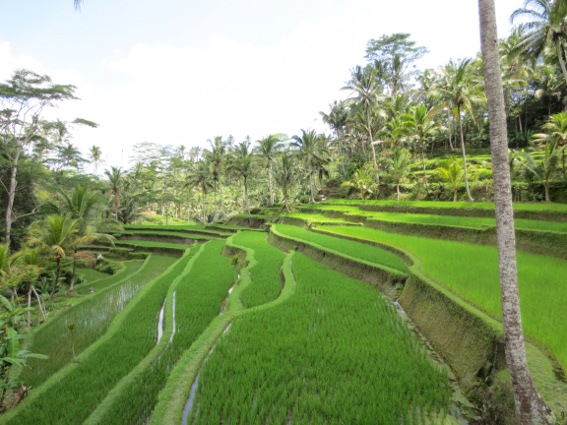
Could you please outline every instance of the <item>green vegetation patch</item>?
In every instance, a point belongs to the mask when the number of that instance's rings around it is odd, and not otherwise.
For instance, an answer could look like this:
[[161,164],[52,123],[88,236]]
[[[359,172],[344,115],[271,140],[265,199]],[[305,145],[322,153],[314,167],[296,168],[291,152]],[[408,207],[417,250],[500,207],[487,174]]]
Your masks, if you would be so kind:
[[164,249],[168,249],[179,250],[183,251],[189,248],[187,244],[168,242],[149,241],[139,240],[129,240],[127,241],[118,241],[114,242],[118,245],[129,246],[143,248],[148,248],[149,250],[156,249],[154,250]]
[[230,331],[218,343],[202,371],[195,405],[189,423],[369,423],[420,423],[420,416],[428,417],[447,408],[450,395],[446,376],[429,362],[420,344],[400,320],[395,310],[384,301],[378,291],[368,285],[341,275],[297,253],[293,259],[293,270],[298,283],[295,293],[288,301],[271,309],[247,315],[235,321]]
[[[408,267],[404,261],[397,255],[389,251],[372,246],[364,243],[346,240],[323,234],[318,234],[296,226],[279,224],[273,226],[274,229],[286,236],[310,242],[343,254],[372,263],[385,266],[403,273],[407,273]],[[339,228],[344,229],[340,225]]]
[[[348,218],[349,215],[358,216],[363,216],[368,219],[392,222],[399,222],[440,226],[450,226],[480,229],[488,229],[496,227],[496,218],[488,217],[477,217],[457,216],[434,214],[427,214],[416,212],[412,213],[408,212],[365,211],[356,206],[340,205],[326,205],[321,207],[321,210],[328,213],[334,211],[342,213]],[[515,219],[515,225],[517,229],[536,230],[541,231],[567,233],[567,223],[554,221],[537,220],[527,219]],[[319,221],[316,218],[311,221]]]
[[146,231],[166,233],[175,233],[184,235],[187,234],[192,234],[216,237],[225,237],[230,235],[232,233],[225,231],[212,229],[203,225],[170,225],[164,226],[134,225],[127,225],[124,230],[131,232]]
[[[65,365],[106,332],[112,320],[144,286],[172,265],[175,260],[169,257],[159,256],[150,256],[144,263],[137,261],[126,262],[124,271],[108,278],[97,282],[97,288],[102,288],[78,304],[53,318],[33,332],[26,343],[27,349],[33,352],[42,353],[49,356],[49,360],[42,360],[30,359],[21,376],[26,385],[36,387]],[[103,286],[108,289],[102,290]]]
[[244,290],[240,299],[244,307],[248,308],[264,304],[277,298],[282,289],[282,285],[280,277],[280,269],[285,255],[279,250],[268,243],[266,239],[267,234],[258,232],[243,231],[231,237],[233,244],[252,249],[257,263],[253,267],[251,271],[252,279],[252,284]]
[[[461,216],[485,216],[490,217],[494,216],[494,203],[488,202],[455,202],[433,201],[400,201],[378,200],[368,200],[364,201],[356,200],[342,200],[338,199],[325,202],[323,205],[340,205],[355,206],[367,210],[382,211],[415,212],[456,215]],[[567,204],[543,203],[537,203],[514,203],[514,209],[516,217],[520,218],[546,219],[560,221],[567,221]]]
[[190,239],[201,240],[206,241],[214,238],[218,238],[218,234],[211,233],[209,234],[183,232],[152,230],[125,230],[116,235],[117,237],[128,236],[135,236],[144,239],[144,237],[156,237],[182,239]]
[[[75,362],[71,363],[25,399],[16,409],[8,412],[5,423],[14,424],[43,424],[46,418],[59,425],[82,423],[121,378],[127,375],[147,354],[156,344],[158,315],[169,287],[175,279],[182,274],[196,249],[193,249],[176,262],[164,273],[145,286],[133,302],[129,303],[123,311],[112,324],[104,336],[77,357]],[[99,315],[106,309],[99,305]]]
[[289,218],[293,218],[301,220],[307,223],[308,225],[313,223],[330,224],[328,223],[337,224],[346,224],[350,223],[348,219],[344,218],[329,217],[323,214],[318,213],[296,212],[294,213],[286,214],[285,219]]
[[[175,308],[167,316],[166,323],[169,330],[163,334],[161,342],[131,374],[110,393],[102,407],[92,415],[86,423],[130,424],[135,423],[146,423],[156,403],[158,394],[165,384],[171,371],[181,356],[193,343],[219,313],[221,305],[234,281],[234,272],[229,259],[220,254],[225,241],[213,241],[206,243],[183,274],[168,291],[168,306],[172,307],[172,298],[175,293]],[[173,318],[175,316],[175,328],[172,330]]]
[[[500,321],[501,317],[497,251],[495,247],[470,244],[389,233],[367,228],[332,226],[319,226],[325,232],[388,244],[405,251],[420,259],[422,268],[425,275],[442,285],[458,296]],[[567,320],[567,284],[563,277],[567,266],[567,262],[562,259],[518,252],[518,270],[524,331],[527,337],[553,354],[565,368],[567,364],[567,334],[558,331]]]

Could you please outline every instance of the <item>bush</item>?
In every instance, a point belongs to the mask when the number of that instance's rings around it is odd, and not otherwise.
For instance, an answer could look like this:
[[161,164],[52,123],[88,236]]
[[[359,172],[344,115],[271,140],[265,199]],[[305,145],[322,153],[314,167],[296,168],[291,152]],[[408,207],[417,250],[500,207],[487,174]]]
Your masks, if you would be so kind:
[[113,261],[110,261],[104,258],[99,258],[101,259],[97,259],[97,263],[94,269],[100,272],[112,275],[116,273],[117,271],[121,269],[121,264]]

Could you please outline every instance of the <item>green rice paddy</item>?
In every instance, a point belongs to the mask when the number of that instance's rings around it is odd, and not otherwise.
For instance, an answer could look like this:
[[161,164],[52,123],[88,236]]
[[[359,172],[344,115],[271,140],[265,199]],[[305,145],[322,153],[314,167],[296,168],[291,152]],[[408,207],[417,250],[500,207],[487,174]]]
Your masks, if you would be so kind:
[[[108,330],[97,342],[78,356],[76,360],[51,378],[32,397],[28,397],[18,408],[5,415],[3,423],[16,424],[34,424],[45,423],[45,418],[50,418],[51,423],[60,425],[82,423],[120,379],[130,372],[146,355],[156,343],[158,314],[168,289],[175,278],[181,275],[193,253],[187,253],[158,277],[144,287],[133,301],[127,305]],[[105,309],[100,307],[97,314],[105,314]],[[33,408],[26,408],[26,404],[33,404]]]
[[[485,217],[476,217],[458,216],[417,213],[370,211],[361,210],[355,206],[340,205],[334,206],[327,205],[321,207],[322,211],[333,212],[339,212],[345,214],[345,219],[348,220],[349,216],[362,216],[369,220],[375,220],[396,223],[422,224],[436,226],[449,226],[479,229],[491,228],[496,226],[496,222],[495,218]],[[515,219],[515,227],[518,229],[533,230],[550,232],[567,233],[567,222],[553,222],[540,220],[524,219]],[[311,221],[325,223],[325,220],[319,219],[322,214],[313,214],[315,218]],[[308,219],[311,214],[303,214],[304,219]],[[333,219],[339,221],[341,219]]]
[[[144,264],[140,261],[130,261],[125,263],[125,271],[97,282],[98,287],[105,287],[109,289],[95,293],[75,307],[70,308],[50,320],[31,334],[27,341],[26,345],[30,351],[49,355],[48,361],[42,360],[30,359],[20,378],[28,385],[38,386],[54,373],[73,359],[74,355],[80,353],[105,333],[114,318],[147,283],[156,278],[175,262],[174,258],[153,255],[148,257]],[[74,328],[71,332],[70,325]]]
[[[319,228],[328,232],[386,244],[404,250],[420,260],[422,269],[425,274],[457,295],[497,319],[501,318],[497,252],[495,247],[432,239],[390,233],[362,227],[330,226],[320,226]],[[561,363],[563,367],[567,367],[567,334],[558,331],[567,320],[567,283],[564,278],[567,262],[557,258],[518,252],[518,270],[524,330],[528,338],[551,352]]]
[[252,276],[252,284],[244,290],[240,299],[244,307],[248,308],[264,304],[277,298],[282,288],[280,276],[280,270],[284,255],[283,253],[268,243],[266,239],[266,233],[260,232],[243,231],[233,236],[232,240],[235,245],[252,249],[254,252],[254,257],[258,263],[253,268],[251,272]]
[[327,235],[314,233],[300,227],[289,225],[279,224],[273,226],[274,230],[286,236],[317,245],[321,246],[339,253],[372,263],[381,265],[406,273],[408,268],[405,262],[397,255],[389,251],[359,242],[346,240]]
[[293,272],[297,281],[297,290],[287,302],[268,310],[244,316],[236,321],[229,332],[218,343],[202,371],[196,400],[189,424],[234,423],[261,424],[291,423],[316,424],[332,423],[367,424],[422,423],[422,417],[427,418],[446,411],[450,396],[446,375],[430,363],[419,343],[401,321],[394,309],[383,300],[378,292],[366,284],[346,277],[301,255],[296,253],[293,260]]
[[[424,208],[455,209],[468,210],[466,209],[494,210],[494,203],[486,202],[456,202],[434,201],[400,201],[378,200],[355,201],[351,200],[330,200],[332,201],[323,202],[322,205],[348,205],[383,206],[396,208],[403,207],[408,207],[416,209]],[[534,202],[535,203],[514,203],[514,211],[527,211],[557,213],[562,214],[567,214],[567,205],[565,204]]]
[[[178,424],[195,376],[196,397],[188,415],[190,424],[278,424],[282,423],[313,424],[430,424],[451,421],[451,392],[446,373],[428,357],[421,341],[413,334],[375,287],[348,277],[295,251],[286,255],[268,243],[267,233],[228,225],[149,225],[131,226],[123,233],[141,238],[117,243],[146,251],[176,249],[181,259],[151,254],[144,260],[123,261],[124,267],[112,277],[81,268],[86,283],[78,285],[75,305],[53,316],[29,335],[26,348],[49,355],[49,360],[30,360],[20,377],[32,389],[20,405],[0,416],[0,424]],[[355,260],[376,265],[393,274],[417,273],[434,286],[438,285],[496,320],[501,318],[496,247],[380,231],[364,226],[374,219],[393,223],[485,229],[493,227],[493,218],[454,213],[455,208],[492,212],[492,203],[334,201],[310,206],[286,216],[299,225],[273,224],[271,230],[301,247],[308,245],[332,254],[325,261]],[[567,319],[566,260],[519,252],[518,263],[523,322],[526,337],[567,369],[567,335],[562,330]],[[517,219],[517,229],[559,233],[567,233],[567,205],[517,204],[515,210],[542,213],[537,220]],[[249,257],[237,263],[245,268],[237,271],[234,259],[221,254],[242,247]],[[142,240],[154,237],[197,239],[205,245]],[[545,392],[562,392],[555,387],[546,387]],[[166,406],[172,406],[176,413],[168,416]],[[565,400],[563,394],[549,399]],[[360,204],[377,209],[359,209]],[[538,219],[550,216],[558,221]],[[286,283],[283,287],[282,264]]]
[[114,243],[118,246],[129,246],[152,249],[152,248],[157,249],[161,248],[181,250],[182,251],[188,249],[190,246],[186,244],[180,243],[140,240],[127,240],[123,241],[117,241]]
[[115,425],[122,424],[145,423],[149,417],[157,400],[157,396],[168,378],[169,373],[185,350],[187,350],[208,325],[219,313],[221,305],[234,281],[234,273],[229,259],[220,254],[225,241],[212,241],[206,244],[168,293],[168,301],[175,293],[175,329],[171,329],[172,321],[166,324],[171,332],[164,332],[164,341],[151,352],[139,368],[131,373],[109,396],[101,408],[92,415],[86,423],[90,424],[107,423]]

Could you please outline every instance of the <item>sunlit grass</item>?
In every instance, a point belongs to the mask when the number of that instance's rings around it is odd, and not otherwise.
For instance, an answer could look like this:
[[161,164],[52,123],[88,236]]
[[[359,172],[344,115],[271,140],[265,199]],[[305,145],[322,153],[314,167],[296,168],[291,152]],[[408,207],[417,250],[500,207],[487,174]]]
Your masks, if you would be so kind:
[[[288,236],[308,242],[313,243],[340,253],[372,263],[386,266],[393,269],[406,273],[408,269],[406,264],[399,256],[389,251],[383,249],[359,242],[346,240],[326,235],[314,233],[306,229],[295,226],[279,224],[272,227],[285,236]],[[342,229],[344,226],[338,226]]]
[[394,309],[385,302],[374,288],[333,271],[297,253],[293,260],[293,272],[299,285],[289,300],[271,309],[244,316],[236,321],[228,334],[223,336],[205,365],[200,378],[197,399],[189,423],[197,424],[228,423],[275,423],[321,424],[325,423],[366,424],[422,423],[419,417],[447,409],[449,397],[447,377],[430,363],[419,343],[401,321]]
[[242,292],[241,301],[245,307],[252,307],[266,303],[275,299],[281,291],[282,287],[280,279],[280,269],[284,256],[282,252],[271,245],[266,240],[266,233],[245,231],[243,231],[233,236],[232,240],[235,245],[249,248],[254,251],[254,258],[258,263],[251,269],[252,280],[252,284]]
[[[101,285],[112,288],[100,293],[95,292],[91,297],[75,307],[69,309],[50,320],[44,325],[33,333],[27,346],[30,351],[44,354],[49,356],[49,360],[40,360],[30,359],[23,371],[21,378],[26,385],[36,387],[43,382],[73,358],[73,353],[78,354],[104,334],[113,319],[124,307],[146,284],[159,275],[174,263],[175,259],[163,256],[150,256],[142,267],[142,261],[131,261],[125,263],[126,269],[122,272],[97,282]],[[74,328],[71,332],[70,326]]]
[[[41,424],[48,418],[50,422],[60,425],[82,423],[115,384],[143,359],[156,342],[158,314],[169,286],[175,279],[182,274],[192,254],[189,253],[177,261],[164,273],[147,285],[114,321],[109,330],[91,349],[85,351],[65,374],[46,383],[49,387],[45,388],[34,397],[28,397],[26,408],[15,411],[6,423],[15,424]],[[107,306],[98,306],[98,314],[104,314]]]
[[[365,228],[338,226],[320,226],[319,228],[329,232],[389,244],[412,254],[421,260],[423,270],[427,275],[467,301],[499,320],[501,316],[497,252],[495,247],[396,234]],[[527,337],[550,351],[567,368],[567,333],[558,331],[562,329],[567,320],[567,282],[564,277],[567,269],[567,262],[557,258],[518,252],[518,268],[523,325]]]

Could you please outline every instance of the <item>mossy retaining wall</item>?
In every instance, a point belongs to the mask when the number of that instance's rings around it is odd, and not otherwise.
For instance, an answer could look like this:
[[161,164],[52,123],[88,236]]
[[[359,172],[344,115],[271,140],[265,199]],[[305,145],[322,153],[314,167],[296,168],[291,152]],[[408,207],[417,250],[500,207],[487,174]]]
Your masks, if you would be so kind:
[[486,317],[481,317],[480,312],[474,312],[472,308],[466,305],[417,274],[412,272],[406,283],[398,301],[412,321],[449,365],[462,384],[465,389],[471,389],[476,383],[478,378],[485,379],[494,371],[505,368],[504,343],[502,334],[499,330],[497,323]]

